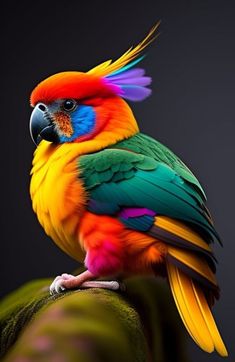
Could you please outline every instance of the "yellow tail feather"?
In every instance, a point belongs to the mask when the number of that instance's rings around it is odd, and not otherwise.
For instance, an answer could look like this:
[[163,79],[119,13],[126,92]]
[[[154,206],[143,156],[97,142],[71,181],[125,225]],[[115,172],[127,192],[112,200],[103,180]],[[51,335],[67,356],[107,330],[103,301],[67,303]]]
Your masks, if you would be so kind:
[[199,257],[195,252],[185,250],[171,246],[169,246],[168,249],[168,255],[171,255],[172,257],[180,262],[192,270],[197,274],[201,276],[207,280],[212,284],[215,286],[217,286],[215,275],[210,268],[207,263],[204,257],[200,255]]
[[197,286],[193,285],[194,291],[196,297],[202,313],[204,318],[212,337],[215,348],[220,355],[226,357],[224,356],[228,356],[228,353],[218,330],[214,319],[205,297],[201,289]]
[[194,281],[167,260],[167,269],[171,290],[178,310],[187,330],[196,343],[204,350],[210,353],[216,349],[221,356],[227,356],[228,354],[225,346],[219,333],[205,297],[200,287],[193,282]]
[[211,248],[197,233],[187,226],[182,222],[170,218],[165,216],[157,216],[154,223],[155,225],[172,233],[188,241],[192,244],[206,251],[211,252],[212,252]]

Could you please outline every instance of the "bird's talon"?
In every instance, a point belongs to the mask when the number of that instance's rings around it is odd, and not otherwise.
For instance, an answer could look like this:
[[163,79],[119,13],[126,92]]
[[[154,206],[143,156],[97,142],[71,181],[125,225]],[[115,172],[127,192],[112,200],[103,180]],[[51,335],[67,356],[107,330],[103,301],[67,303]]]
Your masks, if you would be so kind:
[[70,274],[64,273],[61,275],[56,277],[52,283],[51,284],[49,290],[50,290],[50,294],[53,295],[63,292],[67,289],[63,284],[63,282],[68,280],[74,278],[74,276]]

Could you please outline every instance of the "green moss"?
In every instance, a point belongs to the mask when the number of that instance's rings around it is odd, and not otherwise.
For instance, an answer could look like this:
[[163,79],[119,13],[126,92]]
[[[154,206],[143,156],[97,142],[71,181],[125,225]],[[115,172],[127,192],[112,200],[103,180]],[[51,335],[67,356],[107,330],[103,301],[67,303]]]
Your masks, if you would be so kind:
[[179,320],[167,288],[152,278],[132,278],[125,281],[127,288],[125,292],[119,293],[107,290],[95,289],[79,290],[60,294],[56,296],[50,296],[48,290],[51,279],[35,281],[27,284],[9,295],[0,303],[1,350],[5,362],[22,361],[26,362],[61,361],[72,362],[117,361],[144,362],[148,360],[150,355],[152,361],[161,362],[171,361],[172,353],[175,361],[186,361],[184,354],[183,341],[181,333],[182,326]]
[[27,303],[42,297],[43,295],[48,296],[48,290],[46,286],[49,282],[50,281],[46,279],[42,279],[40,280],[35,280],[28,283],[6,296],[1,302],[0,300],[0,320],[4,319],[5,317],[15,311],[15,309],[19,308]]

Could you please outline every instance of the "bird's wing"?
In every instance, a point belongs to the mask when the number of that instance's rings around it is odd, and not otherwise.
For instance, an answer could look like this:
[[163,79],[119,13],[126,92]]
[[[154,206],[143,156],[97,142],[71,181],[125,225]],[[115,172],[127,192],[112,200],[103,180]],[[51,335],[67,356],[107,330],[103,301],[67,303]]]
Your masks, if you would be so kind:
[[[219,238],[214,228],[211,220],[204,203],[204,198],[198,187],[181,176],[173,169],[166,164],[155,159],[144,155],[122,149],[107,149],[96,153],[80,157],[78,166],[86,188],[90,196],[90,201],[87,208],[94,213],[102,214],[117,215],[124,207],[131,207],[146,208],[154,211],[158,215],[166,216],[183,221],[205,234],[207,243]],[[135,228],[138,229],[137,223]]]
[[177,156],[167,147],[151,137],[142,133],[138,133],[130,138],[119,142],[114,146],[110,146],[113,148],[127,149],[131,151],[145,155],[151,157],[156,160],[164,163],[170,167],[181,177],[192,185],[201,195],[206,202],[206,196],[204,190],[195,176],[188,167],[184,164],[182,160]]

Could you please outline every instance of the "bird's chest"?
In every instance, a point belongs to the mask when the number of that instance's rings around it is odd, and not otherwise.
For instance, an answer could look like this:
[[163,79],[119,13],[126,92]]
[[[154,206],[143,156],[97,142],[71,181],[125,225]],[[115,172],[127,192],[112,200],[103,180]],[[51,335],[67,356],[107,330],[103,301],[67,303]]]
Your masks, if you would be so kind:
[[82,260],[84,254],[81,248],[78,240],[79,224],[82,215],[84,211],[86,200],[86,194],[81,181],[78,176],[77,159],[69,160],[61,158],[53,160],[48,159],[47,162],[35,162],[32,171],[32,176],[30,190],[33,206],[39,220],[45,231],[55,242],[58,246],[71,256],[78,260]]

